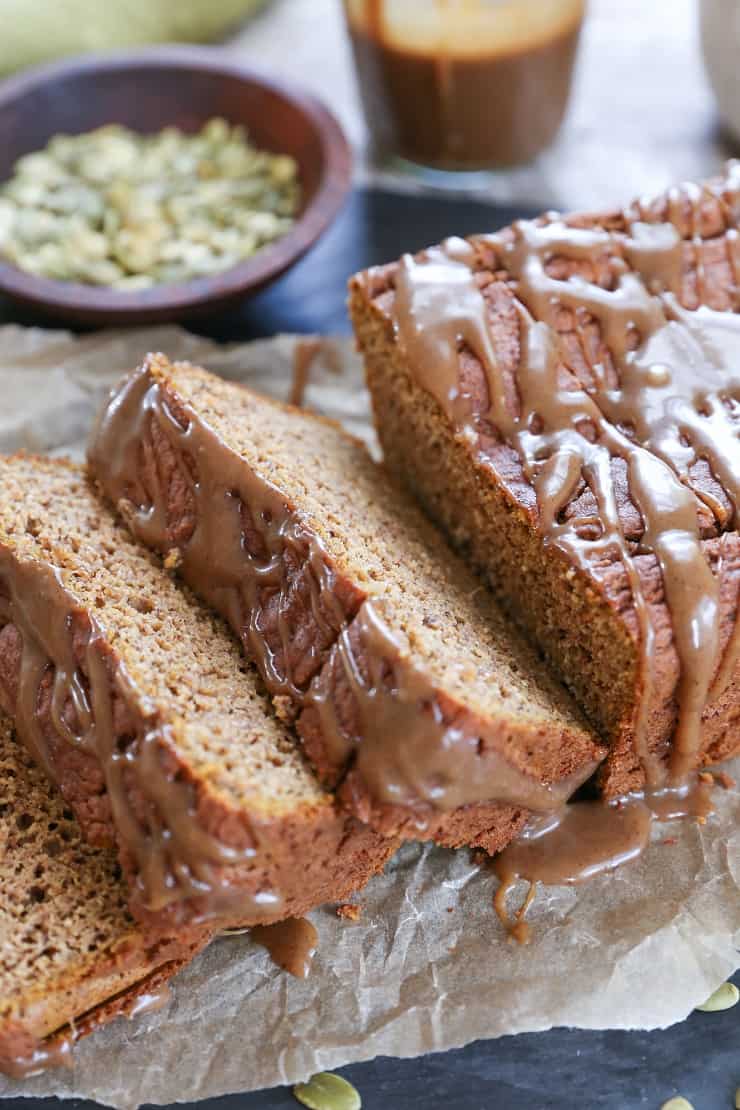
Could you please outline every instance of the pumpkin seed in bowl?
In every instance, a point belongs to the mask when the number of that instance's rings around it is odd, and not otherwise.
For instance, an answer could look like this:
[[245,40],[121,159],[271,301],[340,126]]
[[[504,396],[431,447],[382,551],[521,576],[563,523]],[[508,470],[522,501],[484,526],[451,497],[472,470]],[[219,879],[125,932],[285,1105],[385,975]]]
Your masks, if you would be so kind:
[[56,135],[44,150],[25,155],[16,162],[11,179],[0,187],[0,257],[23,270],[42,277],[132,291],[211,275],[233,267],[286,233],[292,225],[301,200],[297,164],[290,156],[262,151],[251,144],[243,128],[213,118],[194,136],[171,127],[153,135],[141,135],[119,125],[109,125],[81,135]]

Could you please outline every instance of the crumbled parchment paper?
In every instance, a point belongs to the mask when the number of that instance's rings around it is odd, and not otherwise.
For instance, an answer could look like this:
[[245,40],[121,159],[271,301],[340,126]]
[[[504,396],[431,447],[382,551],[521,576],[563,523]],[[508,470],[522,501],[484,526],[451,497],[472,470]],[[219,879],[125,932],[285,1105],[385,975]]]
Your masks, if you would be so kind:
[[[358,923],[338,919],[332,906],[312,913],[321,941],[312,976],[303,983],[278,970],[247,935],[220,938],[176,979],[173,1002],[162,1012],[112,1024],[75,1048],[75,1070],[53,1072],[21,1083],[0,1079],[0,1095],[87,1097],[126,1110],[142,1104],[188,1100],[302,1080],[314,1072],[381,1055],[408,1056],[458,1046],[475,1039],[565,1025],[587,1028],[657,1028],[680,1021],[740,965],[740,790],[716,790],[717,812],[703,826],[682,821],[655,826],[653,845],[641,860],[580,887],[542,889],[529,914],[535,939],[526,949],[509,943],[491,907],[494,877],[473,865],[468,854],[409,844],[357,898],[363,912]],[[295,338],[287,337],[224,348],[172,327],[74,337],[67,333],[7,327],[0,329],[0,451],[26,449],[82,456],[89,423],[108,386],[148,350],[163,350],[283,398],[290,394]],[[374,442],[361,368],[348,340],[336,340],[333,358],[316,358],[303,402],[342,421],[354,433]],[[740,780],[740,760],[728,771]]]

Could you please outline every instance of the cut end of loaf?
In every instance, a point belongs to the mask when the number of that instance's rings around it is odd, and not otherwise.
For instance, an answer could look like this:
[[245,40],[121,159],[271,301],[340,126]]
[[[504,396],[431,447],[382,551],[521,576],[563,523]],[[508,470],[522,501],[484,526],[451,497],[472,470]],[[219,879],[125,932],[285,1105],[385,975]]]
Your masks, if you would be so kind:
[[[376,426],[388,468],[401,480],[432,520],[443,528],[453,545],[485,578],[507,613],[543,650],[554,671],[561,676],[612,749],[609,762],[614,771],[610,793],[622,793],[642,786],[642,770],[633,748],[637,659],[634,621],[625,625],[619,618],[619,610],[599,596],[594,583],[551,548],[545,550],[519,466],[502,451],[497,457],[498,470],[478,461],[468,439],[455,433],[435,399],[418,384],[413,368],[397,341],[390,313],[395,265],[355,276],[350,285],[350,312],[364,359]],[[614,594],[625,606],[630,598],[625,583],[617,583]]]
[[[242,923],[304,912],[317,903],[360,887],[391,853],[395,843],[362,828],[340,810],[312,772],[291,730],[275,717],[253,671],[224,623],[165,573],[156,558],[138,545],[94,494],[83,471],[60,461],[19,456],[2,461],[5,500],[0,509],[0,548],[13,565],[29,569],[28,589],[49,565],[57,570],[64,604],[69,605],[75,630],[93,629],[117,696],[114,724],[119,745],[129,748],[135,741],[139,760],[145,735],[157,735],[156,775],[167,792],[178,791],[178,805],[157,802],[154,819],[138,781],[127,781],[124,813],[111,815],[107,756],[76,750],[65,738],[52,739],[53,771],[89,835],[99,842],[117,835],[137,917],[154,925],[206,916]],[[209,880],[199,873],[201,894],[154,879],[154,888],[140,882],[141,869],[149,867],[151,836],[170,869],[189,861],[193,842],[198,861],[207,851]],[[4,681],[4,699],[12,710],[18,661],[7,626],[0,634],[0,680]],[[156,831],[163,820],[173,834],[163,842]]]
[[[615,795],[639,788],[737,752],[737,599],[740,586],[740,537],[736,529],[737,482],[722,444],[733,434],[725,423],[674,424],[680,401],[703,418],[724,405],[732,382],[717,386],[717,372],[731,374],[737,289],[738,178],[732,164],[721,177],[696,185],[688,183],[602,216],[585,214],[525,221],[492,236],[449,241],[409,259],[361,272],[350,281],[350,310],[373,401],[376,425],[387,464],[471,563],[486,576],[505,606],[540,649],[612,747],[600,778],[607,794]],[[692,582],[700,582],[717,620],[691,667],[688,630],[675,625],[692,603],[681,581],[687,576],[644,540],[650,530],[671,534],[664,505],[640,500],[631,481],[632,461],[641,450],[670,463],[674,503],[685,505],[687,490],[695,496],[686,533],[691,536]],[[611,454],[603,474],[582,467],[581,482],[560,487],[566,501],[557,505],[557,542],[527,473],[551,452],[560,450],[577,402],[587,441]],[[658,334],[676,351],[675,380],[665,397],[641,400],[629,367],[657,352]],[[428,262],[436,262],[435,294],[453,310],[441,324],[412,297]],[[567,545],[567,538],[610,540],[587,568]],[[469,297],[460,313],[476,318],[447,357],[459,297]],[[446,401],[449,378],[470,407],[468,428]],[[705,364],[698,372],[709,391],[700,408],[684,369]],[[703,712],[684,694],[692,683],[704,689]],[[602,502],[612,504],[617,520],[614,535]],[[547,372],[538,377],[542,352],[547,354]],[[523,428],[536,442],[530,458]],[[691,684],[681,681],[685,669],[692,669]],[[450,276],[449,289],[442,288],[440,274]],[[547,395],[535,395],[547,376]],[[714,659],[715,675],[702,661]],[[540,355],[531,361],[532,342]],[[573,457],[588,457],[588,446]]]
[[18,456],[3,463],[2,472],[6,494],[0,514],[0,543],[10,546],[19,559],[46,561],[59,569],[66,589],[81,608],[91,614],[124,666],[142,700],[150,699],[176,736],[177,747],[198,779],[233,806],[252,806],[266,815],[292,812],[297,805],[318,806],[331,804],[316,782],[290,733],[276,721],[234,639],[219,619],[163,573],[158,559],[136,543],[94,494],[83,471],[54,460]]
[[[464,820],[427,811],[426,784],[406,782],[401,794],[410,800],[396,805],[376,773],[373,786],[363,769],[370,738],[356,711],[357,696],[343,686],[335,654],[351,642],[365,679],[376,664],[386,668],[380,688],[392,691],[395,680],[418,690],[411,701],[397,691],[383,697],[417,707],[419,718],[439,712],[443,726],[479,738],[474,778],[444,769],[450,802],[437,810],[464,808],[472,843],[496,822],[477,805],[486,800],[491,810],[511,797],[494,767],[497,758],[526,780],[526,788],[591,773],[603,753],[578,712],[488,593],[411,501],[358,443],[333,423],[266,399],[184,363],[173,365],[158,354],[122,384],[101,423],[90,450],[91,466],[104,491],[120,506],[135,535],[162,552],[176,549],[178,570],[196,591],[228,617],[250,656],[256,657],[281,712],[298,713],[298,729],[318,774],[334,788],[353,765],[365,788],[351,790],[352,810],[379,829],[445,840],[444,823],[456,826],[448,842],[462,843]],[[342,735],[328,740],[326,716],[317,710],[318,689],[324,689]],[[379,612],[386,632],[369,647],[357,628],[375,624]],[[272,568],[268,594],[261,593],[262,565]],[[233,601],[212,586],[214,574],[232,590]],[[216,533],[232,540],[227,550],[214,544]],[[486,765],[486,788],[482,791],[477,770]],[[246,605],[246,609],[235,618],[235,602]]]
[[249,467],[276,486],[320,540],[338,568],[371,598],[381,600],[412,661],[426,667],[435,684],[463,697],[474,710],[572,732],[588,744],[592,741],[577,712],[481,584],[451,551],[442,536],[395,485],[388,471],[375,464],[364,447],[332,422],[276,402],[193,367],[176,364],[160,371],[162,383],[171,387]]
[[207,937],[201,929],[201,940],[142,932],[127,911],[127,893],[114,852],[87,845],[69,807],[31,759],[4,716],[0,720],[0,872],[3,894],[0,906],[0,1070],[32,1052],[42,1038],[153,974],[158,965],[183,957]]

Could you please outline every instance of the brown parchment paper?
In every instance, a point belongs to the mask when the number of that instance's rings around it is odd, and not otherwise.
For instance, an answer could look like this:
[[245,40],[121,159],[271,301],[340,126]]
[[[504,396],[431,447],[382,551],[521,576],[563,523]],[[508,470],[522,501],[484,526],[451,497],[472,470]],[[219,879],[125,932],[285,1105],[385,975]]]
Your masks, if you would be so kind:
[[[321,939],[313,974],[304,983],[278,971],[247,935],[221,938],[176,979],[173,1002],[163,1012],[113,1024],[76,1047],[74,1071],[56,1071],[21,1083],[0,1079],[0,1095],[86,1097],[127,1110],[144,1102],[167,1103],[298,1081],[317,1071],[383,1054],[405,1056],[453,1047],[480,1038],[566,1025],[588,1028],[654,1028],[680,1021],[740,965],[740,792],[717,790],[717,812],[703,827],[686,821],[656,826],[654,844],[640,861],[579,887],[541,890],[530,913],[535,939],[527,949],[508,943],[490,905],[495,879],[472,864],[468,854],[408,844],[357,899],[363,911],[359,923],[339,920],[330,906],[311,914]],[[75,337],[65,333],[8,327],[0,329],[0,451],[24,449],[81,455],[91,418],[107,387],[148,350],[164,350],[281,397],[289,395],[295,339],[288,336],[241,346],[220,347],[173,327]],[[304,402],[337,418],[372,445],[373,436],[359,362],[348,341],[337,340],[341,374],[317,358]],[[740,778],[740,760],[727,769]]]

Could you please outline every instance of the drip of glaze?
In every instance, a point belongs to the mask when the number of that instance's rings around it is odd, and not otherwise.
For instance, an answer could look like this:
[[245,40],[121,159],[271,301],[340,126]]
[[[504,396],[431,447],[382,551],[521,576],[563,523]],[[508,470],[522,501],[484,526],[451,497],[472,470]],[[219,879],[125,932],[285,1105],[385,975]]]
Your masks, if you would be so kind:
[[[399,658],[399,644],[383,618],[380,601],[365,601],[350,628],[341,633],[327,666],[309,690],[308,702],[318,710],[324,735],[331,739],[330,756],[338,765],[356,751],[356,768],[376,799],[391,805],[425,804],[441,811],[493,799],[502,804],[515,804],[536,813],[557,811],[595,769],[596,763],[550,785],[516,767],[481,736],[480,722],[468,723],[462,715],[457,719],[446,719],[435,701],[428,699],[428,679]],[[355,733],[349,734],[339,717],[333,691],[337,675],[349,687],[358,710]]]
[[[695,780],[686,785],[627,797],[608,803],[601,801],[581,801],[565,806],[557,813],[530,823],[524,831],[490,862],[490,867],[500,882],[494,897],[494,907],[502,923],[512,937],[520,943],[528,943],[531,937],[530,927],[524,916],[535,898],[537,885],[576,885],[637,859],[649,844],[652,822],[691,817],[703,821],[712,810],[711,784]],[[508,894],[519,878],[529,883],[525,900],[512,919],[506,905]]]
[[[373,796],[381,802],[416,807],[419,827],[424,828],[425,808],[448,809],[480,801],[509,802],[540,813],[554,809],[594,771],[597,762],[583,767],[577,775],[550,786],[539,781],[498,754],[496,736],[481,735],[481,724],[443,714],[431,682],[413,668],[401,643],[382,616],[382,603],[340,590],[329,558],[320,540],[274,486],[231,451],[188,405],[174,413],[161,386],[147,364],[124,384],[108,406],[90,447],[91,464],[137,537],[164,554],[175,546],[179,568],[191,587],[230,622],[273,696],[289,699],[295,711],[316,710],[329,759],[339,779],[353,757]],[[151,456],[154,437],[164,436],[188,491],[193,527],[183,535],[169,508],[167,487],[151,457],[147,482],[142,476],[141,456]],[[295,567],[300,568],[314,626],[299,658],[295,658],[292,606],[296,596]],[[357,729],[350,725],[336,687],[348,688],[357,711]],[[463,251],[459,240],[450,249]]]
[[317,335],[296,340],[293,355],[293,366],[291,390],[289,400],[291,404],[298,407],[302,407],[312,366],[322,350],[323,339]]
[[297,407],[303,407],[306,390],[310,382],[311,372],[317,360],[320,360],[331,373],[338,375],[342,373],[342,362],[339,348],[336,342],[324,336],[305,336],[297,339],[294,344],[291,389],[288,402]]
[[250,930],[252,939],[267,950],[273,962],[279,967],[299,979],[305,979],[309,976],[318,946],[318,934],[316,928],[305,918],[289,918],[283,921],[265,926],[256,926]]
[[[485,338],[480,326],[480,292],[471,276],[471,269],[464,257],[450,255],[443,249],[430,249],[423,264],[416,263],[408,254],[402,259],[396,284],[396,318],[400,338],[414,366],[431,368],[425,375],[425,383],[440,405],[460,427],[469,427],[473,421],[470,400],[460,390],[458,352],[462,343],[477,351],[482,343],[486,354]],[[429,327],[430,321],[438,321],[436,326]]]
[[10,691],[0,690],[3,709],[15,716],[18,729],[35,760],[53,777],[38,709],[40,689],[51,659],[56,661],[50,708],[51,723],[58,734],[77,747],[90,750],[86,739],[91,732],[92,714],[86,685],[81,676],[74,653],[70,611],[58,603],[63,587],[59,572],[52,568],[41,571],[37,563],[16,564],[8,551],[0,549],[0,627],[12,622],[21,638],[21,665],[14,699]]
[[712,792],[716,784],[715,779],[707,780],[700,777],[690,777],[679,787],[670,787],[646,792],[644,796],[646,804],[650,810],[654,820],[663,821],[694,818],[702,823],[713,811]]
[[[280,896],[270,890],[249,894],[231,882],[228,867],[249,862],[257,849],[232,847],[208,833],[200,823],[194,786],[178,773],[175,742],[168,724],[160,720],[154,706],[144,705],[122,663],[109,649],[103,632],[67,591],[60,571],[44,562],[18,560],[9,549],[0,546],[0,626],[12,624],[21,640],[21,662],[15,688],[0,686],[2,708],[14,718],[20,737],[53,780],[59,779],[54,770],[60,746],[71,745],[91,756],[102,768],[118,842],[135,862],[136,878],[132,899],[154,913],[173,903],[194,899],[205,907],[197,920],[232,912],[256,917],[279,912]],[[124,720],[136,722],[136,733],[120,748],[115,706],[124,707]],[[132,788],[143,798],[143,807],[131,803]],[[42,695],[49,675],[53,694],[50,700]]]

